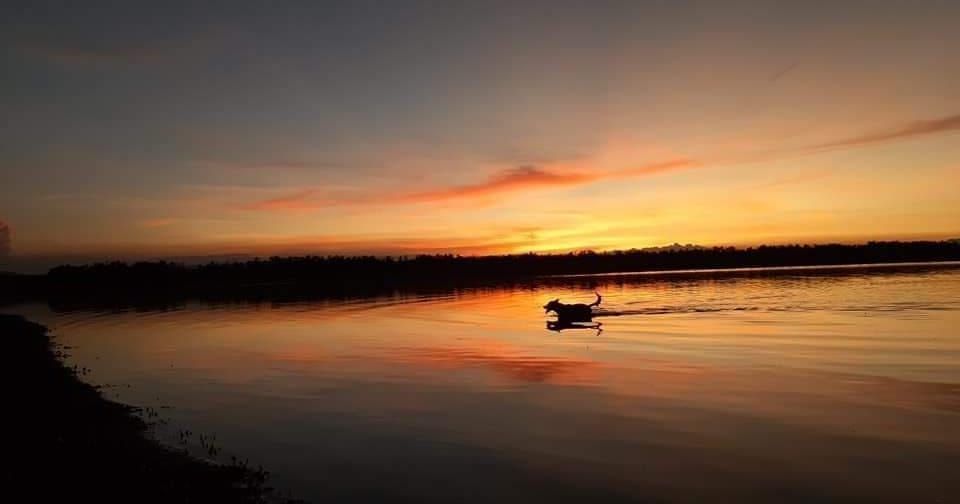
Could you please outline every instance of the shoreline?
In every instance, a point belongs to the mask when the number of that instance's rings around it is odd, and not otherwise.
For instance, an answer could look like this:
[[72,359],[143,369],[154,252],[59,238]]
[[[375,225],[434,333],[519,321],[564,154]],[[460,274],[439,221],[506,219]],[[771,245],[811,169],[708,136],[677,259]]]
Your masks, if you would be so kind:
[[276,497],[267,483],[268,472],[243,465],[218,465],[164,445],[148,436],[150,425],[137,415],[138,408],[105,399],[97,388],[80,380],[76,371],[64,365],[62,353],[51,339],[47,328],[17,315],[0,314],[0,330],[5,348],[0,367],[10,391],[2,419],[8,437],[0,474],[12,495],[29,495],[32,500],[43,502],[66,500],[86,502],[244,503],[290,502]]
[[189,279],[198,271],[174,264],[156,264],[164,274],[138,272],[139,265],[119,264],[93,267],[120,268],[123,275],[90,271],[69,281],[58,282],[45,275],[0,275],[0,307],[33,302],[46,303],[58,310],[93,309],[111,309],[130,306],[155,308],[178,305],[189,300],[219,303],[272,300],[291,301],[323,299],[354,299],[392,295],[398,292],[419,293],[451,292],[462,289],[561,283],[575,281],[592,283],[613,279],[632,279],[645,281],[660,278],[706,275],[741,276],[789,274],[796,272],[807,274],[833,274],[844,271],[880,271],[901,268],[960,268],[960,259],[946,260],[820,263],[723,267],[624,269],[579,273],[538,273],[534,271],[514,275],[477,277],[459,277],[453,272],[439,271],[413,280],[403,277],[352,277],[348,274],[330,277],[311,275],[269,280],[265,279],[236,283],[230,278],[197,282]]
[[895,262],[820,264],[772,266],[716,268],[701,268],[666,270],[649,270],[610,272],[605,273],[559,274],[544,275],[538,278],[570,278],[593,277],[642,276],[663,276],[693,274],[755,273],[772,272],[770,273],[799,271],[806,272],[824,270],[866,269],[887,269],[917,267],[937,267],[960,268],[960,260],[950,260],[948,261],[917,261]]

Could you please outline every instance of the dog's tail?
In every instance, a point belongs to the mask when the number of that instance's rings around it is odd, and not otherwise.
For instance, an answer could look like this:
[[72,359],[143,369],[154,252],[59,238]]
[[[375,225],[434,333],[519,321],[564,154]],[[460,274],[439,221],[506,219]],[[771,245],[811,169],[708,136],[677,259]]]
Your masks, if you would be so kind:
[[595,293],[597,297],[596,301],[592,303],[589,305],[588,306],[592,307],[599,306],[602,300],[602,299],[601,295],[597,292],[595,292]]

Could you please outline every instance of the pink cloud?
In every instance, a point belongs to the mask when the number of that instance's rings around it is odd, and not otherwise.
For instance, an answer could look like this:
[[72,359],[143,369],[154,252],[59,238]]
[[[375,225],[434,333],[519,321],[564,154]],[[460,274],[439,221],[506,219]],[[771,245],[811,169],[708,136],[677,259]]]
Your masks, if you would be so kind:
[[597,179],[597,175],[582,173],[558,173],[533,166],[522,166],[502,171],[491,176],[485,181],[479,183],[463,185],[418,192],[397,196],[395,200],[414,202],[427,202],[476,197],[535,188],[577,185],[591,182]]
[[687,159],[676,159],[652,163],[624,170],[592,173],[571,171],[560,171],[528,165],[500,171],[477,183],[438,188],[429,190],[375,195],[366,194],[350,195],[330,195],[314,189],[299,190],[273,198],[255,202],[241,207],[247,210],[274,212],[301,212],[336,206],[402,203],[432,203],[457,200],[473,200],[515,192],[582,185],[602,180],[647,176],[702,166],[699,162]]

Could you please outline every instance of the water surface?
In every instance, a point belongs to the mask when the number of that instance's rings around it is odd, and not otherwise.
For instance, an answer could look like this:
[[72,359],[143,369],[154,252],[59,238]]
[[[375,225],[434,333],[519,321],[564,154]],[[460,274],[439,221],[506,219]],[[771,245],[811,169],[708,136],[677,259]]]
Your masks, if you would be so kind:
[[[222,461],[235,453],[273,471],[273,483],[307,500],[386,498],[392,501],[561,502],[595,499],[657,502],[954,502],[960,489],[960,268],[942,266],[574,277],[526,286],[356,300],[218,305],[186,303],[176,309],[60,312],[39,305],[18,307],[18,311],[52,326],[59,342],[71,347],[70,363],[89,368],[88,381],[108,385],[107,394],[127,403],[157,408],[168,421],[156,434],[174,445],[182,428],[215,436]],[[604,295],[602,330],[548,331],[541,306],[556,296],[567,302],[591,301],[594,287]]]

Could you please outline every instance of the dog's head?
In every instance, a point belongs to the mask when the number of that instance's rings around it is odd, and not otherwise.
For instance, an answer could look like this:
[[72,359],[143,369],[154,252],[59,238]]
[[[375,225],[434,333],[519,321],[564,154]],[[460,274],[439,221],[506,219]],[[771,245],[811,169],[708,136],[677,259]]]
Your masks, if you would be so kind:
[[558,298],[548,302],[548,303],[544,305],[545,313],[552,311],[557,311],[562,305]]

